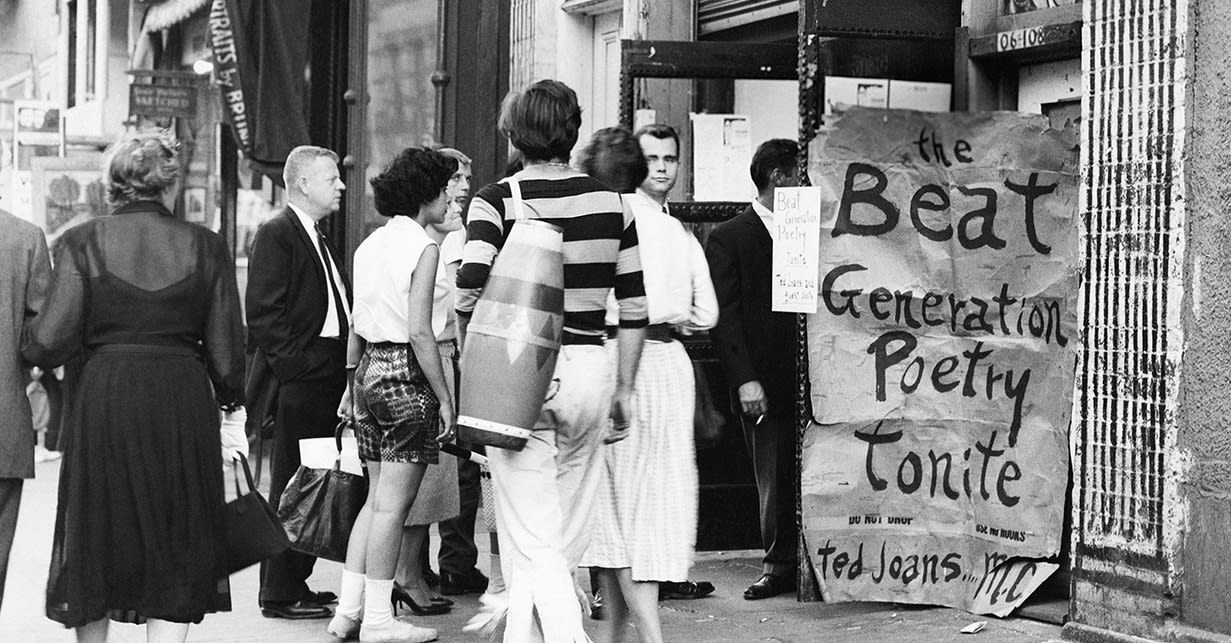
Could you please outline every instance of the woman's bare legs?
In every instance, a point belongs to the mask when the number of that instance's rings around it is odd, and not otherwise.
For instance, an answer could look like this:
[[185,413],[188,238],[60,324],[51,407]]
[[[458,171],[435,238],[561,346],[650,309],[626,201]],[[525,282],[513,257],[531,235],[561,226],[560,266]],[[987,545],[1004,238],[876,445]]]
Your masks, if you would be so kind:
[[147,634],[147,643],[183,643],[186,639],[189,627],[189,623],[178,623],[157,619],[148,619],[146,626]]
[[628,628],[629,609],[620,588],[615,570],[607,568],[596,568],[596,573],[599,591],[603,594],[605,618],[601,620],[597,638],[598,643],[621,643],[625,641]]
[[658,582],[642,582],[633,580],[629,567],[615,570],[621,593],[639,633],[640,640],[644,643],[663,643],[658,603]]
[[105,618],[100,619],[76,628],[76,636],[79,643],[106,643],[109,625],[109,619]]

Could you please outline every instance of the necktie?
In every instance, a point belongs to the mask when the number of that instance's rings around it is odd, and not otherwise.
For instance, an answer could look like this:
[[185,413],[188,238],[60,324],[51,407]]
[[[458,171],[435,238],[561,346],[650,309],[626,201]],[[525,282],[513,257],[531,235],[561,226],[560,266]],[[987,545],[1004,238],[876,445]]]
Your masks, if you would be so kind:
[[345,341],[349,333],[345,308],[342,297],[334,277],[334,270],[325,236],[318,225],[316,229],[319,249],[337,313],[339,336]]

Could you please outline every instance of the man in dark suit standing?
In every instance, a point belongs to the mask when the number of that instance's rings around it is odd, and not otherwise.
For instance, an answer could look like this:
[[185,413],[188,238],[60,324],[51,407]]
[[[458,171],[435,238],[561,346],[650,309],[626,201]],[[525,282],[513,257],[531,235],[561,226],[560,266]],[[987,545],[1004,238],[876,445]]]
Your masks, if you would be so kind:
[[[283,172],[289,205],[258,228],[251,251],[245,305],[253,355],[248,384],[248,398],[256,415],[272,417],[273,431],[270,501],[275,508],[287,483],[300,464],[298,445],[300,439],[332,436],[337,422],[337,410],[345,385],[345,350],[350,324],[350,290],[342,264],[318,223],[339,209],[345,186],[339,175],[337,154],[323,148],[302,145],[289,152]],[[260,602],[263,616],[294,619],[327,618],[333,614],[326,605],[337,598],[332,592],[311,592],[306,583],[316,558],[290,550],[262,564]],[[265,417],[256,417],[256,426],[263,426]]]
[[0,399],[0,408],[6,411],[0,419],[0,602],[3,597],[9,556],[13,543],[24,479],[35,477],[35,435],[32,424],[31,408],[26,393],[26,375],[31,365],[22,358],[23,331],[40,313],[51,277],[51,267],[43,232],[35,226],[0,209],[0,321]]
[[740,414],[746,441],[752,456],[759,498],[761,532],[765,551],[762,576],[744,591],[745,600],[758,600],[794,590],[797,565],[797,550],[794,410],[797,341],[795,314],[771,312],[773,189],[798,185],[797,143],[784,139],[772,139],[758,146],[749,169],[759,196],[742,214],[714,228],[709,237],[706,252],[720,308],[720,319],[710,334],[732,393],[733,409]]

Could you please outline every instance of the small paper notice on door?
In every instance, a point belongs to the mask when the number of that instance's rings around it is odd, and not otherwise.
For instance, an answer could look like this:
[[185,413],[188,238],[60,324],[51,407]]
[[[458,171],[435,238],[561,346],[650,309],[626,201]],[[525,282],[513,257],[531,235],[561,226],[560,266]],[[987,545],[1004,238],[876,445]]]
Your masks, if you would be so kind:
[[818,303],[818,286],[821,192],[818,187],[800,187],[796,188],[777,188],[774,193],[773,278],[771,290],[772,310],[777,312],[816,313]]

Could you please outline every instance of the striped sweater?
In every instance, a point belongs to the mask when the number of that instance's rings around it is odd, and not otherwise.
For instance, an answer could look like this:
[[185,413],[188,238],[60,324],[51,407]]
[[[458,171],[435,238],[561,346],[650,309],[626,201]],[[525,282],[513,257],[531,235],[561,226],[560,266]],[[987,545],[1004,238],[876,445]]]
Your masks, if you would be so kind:
[[[563,230],[564,286],[564,344],[601,343],[605,330],[604,318],[608,293],[613,287],[620,307],[620,325],[631,329],[648,325],[647,309],[635,223],[631,211],[623,207],[620,196],[589,176],[577,174],[559,178],[519,180],[527,216],[559,226]],[[468,212],[467,241],[457,278],[456,309],[461,316],[471,314],[488,278],[493,261],[511,232],[514,220],[511,191],[506,183],[494,183],[481,189],[472,201]]]

